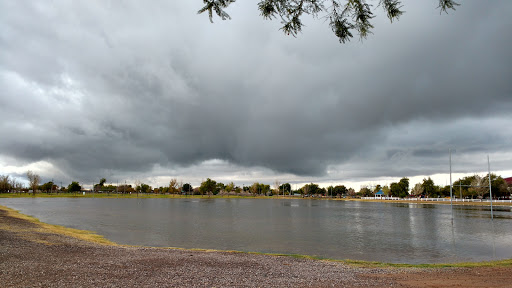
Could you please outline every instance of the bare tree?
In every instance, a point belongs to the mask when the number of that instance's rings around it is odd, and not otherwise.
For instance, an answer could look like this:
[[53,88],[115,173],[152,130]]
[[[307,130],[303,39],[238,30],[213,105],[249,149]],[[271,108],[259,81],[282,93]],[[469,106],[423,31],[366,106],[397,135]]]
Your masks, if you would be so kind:
[[23,187],[22,183],[18,181],[14,178],[13,178],[9,181],[8,186],[11,191],[11,192],[15,192],[15,193],[19,192],[22,188]]
[[310,191],[310,186],[306,184],[306,185],[303,186],[302,190],[304,195],[308,195]]
[[13,182],[13,186],[16,192],[19,193],[23,188],[23,184],[20,182],[14,179]]
[[[280,193],[280,187],[281,183],[280,181],[276,179],[274,182],[275,189],[277,193],[278,196]],[[284,190],[283,192],[283,197],[284,195]]]
[[478,175],[475,175],[473,180],[472,180],[470,185],[475,187],[470,187],[468,190],[470,193],[475,194],[479,197],[477,198],[483,198],[483,194],[489,189],[484,187],[487,186],[488,186],[487,178],[482,177]]
[[29,184],[33,191],[33,194],[34,196],[39,185],[40,180],[40,176],[34,173],[30,170],[28,171],[27,172],[27,177],[29,181]]
[[411,194],[414,195],[421,195],[423,192],[423,187],[421,183],[417,183],[411,190]]

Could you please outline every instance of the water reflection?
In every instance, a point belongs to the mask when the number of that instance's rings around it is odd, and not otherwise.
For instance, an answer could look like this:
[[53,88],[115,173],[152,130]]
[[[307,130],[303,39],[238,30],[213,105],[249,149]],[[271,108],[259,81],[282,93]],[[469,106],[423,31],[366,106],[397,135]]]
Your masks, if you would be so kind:
[[21,199],[0,199],[0,205],[6,205],[50,223],[95,231],[116,242],[135,245],[183,247],[316,255],[331,258],[369,260],[400,263],[429,263],[463,261],[476,261],[512,258],[512,212],[508,206],[495,209],[495,219],[491,221],[489,207],[473,206],[453,206],[453,217],[450,205],[413,204],[401,203],[375,203],[344,201],[327,201],[308,199],[274,199],[270,200],[254,199],[113,199],[25,198]]

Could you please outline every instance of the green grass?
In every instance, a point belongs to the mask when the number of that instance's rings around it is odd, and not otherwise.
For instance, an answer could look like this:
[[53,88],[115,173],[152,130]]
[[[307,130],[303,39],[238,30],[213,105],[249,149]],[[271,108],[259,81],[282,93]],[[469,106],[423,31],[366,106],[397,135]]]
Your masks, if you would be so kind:
[[[12,231],[33,238],[37,236],[32,232],[42,232],[46,233],[48,232],[56,234],[69,236],[89,242],[105,245],[117,246],[118,244],[108,240],[102,236],[95,233],[96,232],[91,231],[75,229],[62,226],[49,224],[42,222],[38,219],[34,217],[23,214],[16,210],[0,205],[0,209],[6,211],[8,216],[19,219],[25,220],[29,222],[37,225],[36,228],[21,228],[14,226],[0,225],[0,229]],[[39,239],[30,239],[36,241]]]
[[[385,267],[402,268],[462,268],[485,267],[510,266],[512,265],[512,259],[478,262],[470,262],[448,263],[426,264],[416,264],[394,263],[389,263],[370,261],[364,261],[345,259],[347,260],[341,260],[341,262],[351,265],[362,267],[380,267],[387,268]],[[334,261],[340,261],[338,260],[331,260]]]
[[[129,194],[103,193],[91,193],[89,192],[84,195],[81,193],[73,193],[63,192],[50,194],[42,192],[39,192],[35,194],[29,193],[0,193],[0,198],[9,198],[38,197],[43,198],[64,197],[87,198],[199,198],[197,199],[206,198],[236,198],[259,199],[298,199],[321,200],[350,201],[373,202],[396,203],[432,204],[450,205],[450,201],[420,201],[404,199],[400,200],[358,199],[360,198],[332,198],[308,197],[304,198],[299,196],[266,196],[258,195],[254,196],[236,195],[190,195],[168,194],[139,194],[135,193]],[[489,205],[489,202],[453,202],[454,205]],[[512,205],[512,203],[501,203],[493,202],[493,205],[503,204],[508,205]]]
[[[226,195],[187,195],[165,194],[139,194],[135,193],[129,194],[101,193],[87,193],[84,195],[81,193],[54,193],[50,194],[44,193],[37,193],[34,195],[31,193],[0,193],[0,198],[29,198],[33,197],[40,198],[172,198],[182,198],[207,199],[228,198],[251,199],[283,199],[283,197],[271,196],[248,196]],[[288,199],[298,199],[296,197]]]

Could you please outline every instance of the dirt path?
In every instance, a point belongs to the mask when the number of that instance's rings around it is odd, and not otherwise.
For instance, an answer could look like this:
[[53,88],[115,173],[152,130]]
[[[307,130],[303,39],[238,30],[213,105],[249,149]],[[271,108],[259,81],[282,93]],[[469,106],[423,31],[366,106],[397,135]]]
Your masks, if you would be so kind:
[[258,287],[512,287],[512,267],[448,268],[438,269],[398,268],[363,268],[351,266],[343,263],[294,258],[231,252],[217,252],[101,245],[53,232],[36,223],[18,217],[10,211],[0,208],[0,287],[7,287]]
[[467,268],[459,268],[455,269],[451,268],[446,268],[433,271],[412,272],[396,275],[380,275],[397,282],[406,287],[481,287],[512,287],[512,269],[509,265],[504,267],[489,267]]

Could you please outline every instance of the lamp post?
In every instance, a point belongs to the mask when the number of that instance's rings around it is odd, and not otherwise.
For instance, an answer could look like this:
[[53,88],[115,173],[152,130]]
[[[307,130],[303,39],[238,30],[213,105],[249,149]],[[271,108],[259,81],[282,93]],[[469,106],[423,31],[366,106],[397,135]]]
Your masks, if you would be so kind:
[[451,147],[449,150],[449,156],[450,172],[450,202],[451,206],[452,222],[453,220],[453,211],[452,194],[452,177],[451,160]]
[[488,157],[488,170],[489,184],[490,200],[491,216],[492,221],[493,219],[493,211],[492,200],[492,196],[491,179],[490,169],[489,154]]

